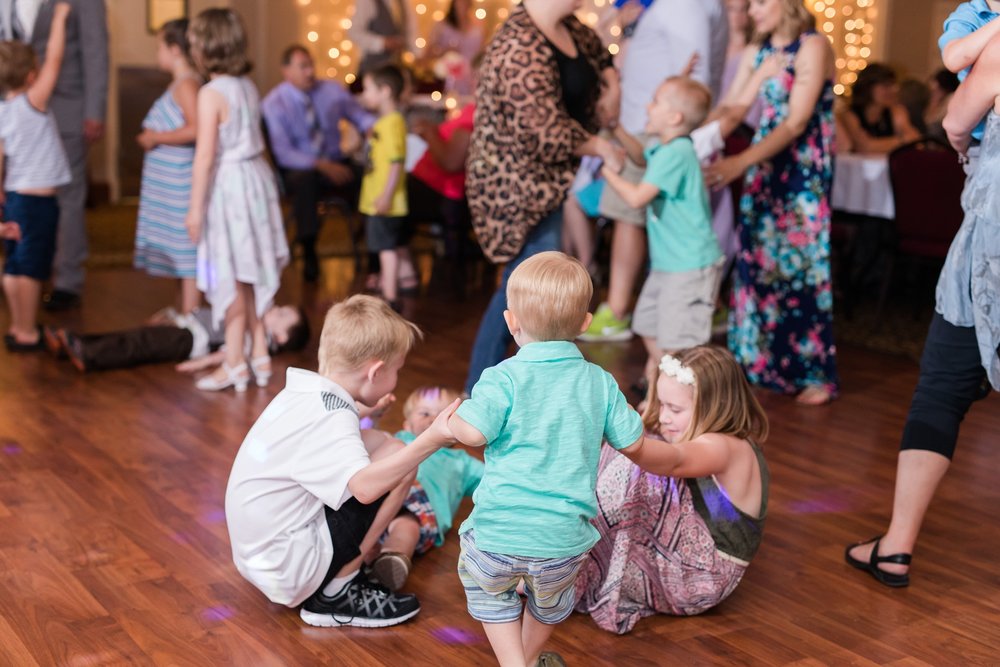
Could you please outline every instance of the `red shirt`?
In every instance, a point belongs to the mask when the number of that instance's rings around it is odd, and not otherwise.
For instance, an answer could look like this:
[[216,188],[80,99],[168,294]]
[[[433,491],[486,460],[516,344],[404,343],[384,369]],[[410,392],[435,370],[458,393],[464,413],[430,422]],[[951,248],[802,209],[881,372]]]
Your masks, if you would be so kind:
[[[421,158],[410,174],[419,179],[433,189],[449,199],[460,200],[465,198],[465,175],[464,164],[462,170],[455,172],[448,172],[435,162],[429,149]],[[442,141],[448,142],[457,130],[464,130],[471,133],[473,128],[473,119],[475,108],[475,103],[470,103],[461,109],[458,115],[445,121],[438,126],[438,133]]]

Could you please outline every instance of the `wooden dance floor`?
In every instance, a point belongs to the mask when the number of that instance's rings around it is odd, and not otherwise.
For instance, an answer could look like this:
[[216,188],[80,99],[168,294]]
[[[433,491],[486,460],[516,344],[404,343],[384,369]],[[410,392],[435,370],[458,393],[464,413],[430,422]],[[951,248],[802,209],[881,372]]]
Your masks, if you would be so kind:
[[[417,561],[409,589],[420,596],[422,611],[415,620],[390,630],[321,629],[304,626],[295,611],[271,604],[239,576],[233,567],[222,507],[231,461],[249,427],[283,383],[279,373],[267,389],[250,388],[246,395],[201,393],[168,365],[85,376],[43,354],[14,356],[0,350],[0,665],[461,665],[494,664],[482,628],[468,617],[455,568],[459,544],[453,532],[444,547]],[[1000,399],[995,394],[975,406],[963,426],[957,460],[931,508],[914,561],[911,588],[891,591],[843,563],[843,545],[881,531],[889,513],[896,449],[918,369],[912,362],[850,347],[839,351],[844,397],[825,408],[800,407],[787,398],[762,393],[773,431],[765,450],[772,472],[772,494],[762,549],[732,598],[700,618],[646,618],[629,636],[613,636],[598,629],[587,616],[575,615],[557,630],[551,645],[571,665],[960,665],[1000,663],[1000,531],[993,513],[1000,504],[997,449],[1000,439]],[[465,302],[428,294],[408,304],[409,314],[428,334],[402,371],[398,397],[424,383],[463,384],[469,349],[487,297],[483,288]],[[133,326],[173,298],[172,286],[123,269],[92,270],[81,311],[42,320],[91,331]],[[278,359],[279,371],[289,364],[314,368],[321,312],[350,289],[354,278],[350,261],[327,260],[319,287],[302,287],[297,269],[288,271],[280,302],[304,302],[313,315],[314,339],[307,352]],[[640,345],[636,343],[585,346],[586,356],[610,369],[626,387],[640,370]],[[401,423],[399,403],[382,424],[394,431]]]

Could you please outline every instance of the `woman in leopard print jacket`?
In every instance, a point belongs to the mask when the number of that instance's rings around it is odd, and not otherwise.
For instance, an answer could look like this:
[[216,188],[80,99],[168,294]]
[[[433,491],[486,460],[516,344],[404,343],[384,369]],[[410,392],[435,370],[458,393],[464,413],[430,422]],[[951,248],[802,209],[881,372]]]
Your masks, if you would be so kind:
[[489,44],[480,70],[475,119],[467,165],[466,191],[475,231],[485,255],[493,262],[506,263],[502,282],[484,314],[473,349],[466,389],[470,391],[484,369],[502,361],[512,340],[503,321],[507,278],[520,262],[538,252],[561,249],[562,206],[582,155],[596,155],[617,169],[623,157],[620,149],[596,134],[603,123],[618,116],[619,93],[618,78],[609,53],[596,34],[573,16],[581,0],[523,0]]

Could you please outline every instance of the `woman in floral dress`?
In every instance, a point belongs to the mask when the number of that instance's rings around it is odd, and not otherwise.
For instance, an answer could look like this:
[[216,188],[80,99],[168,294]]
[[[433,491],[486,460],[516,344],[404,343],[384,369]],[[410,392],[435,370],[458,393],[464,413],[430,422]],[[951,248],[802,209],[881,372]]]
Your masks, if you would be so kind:
[[781,73],[762,84],[760,96],[764,104],[760,127],[749,150],[721,161],[708,171],[706,180],[711,187],[722,188],[745,172],[745,184],[741,207],[740,251],[737,258],[728,345],[752,383],[797,396],[800,402],[815,405],[829,402],[838,392],[832,325],[832,299],[829,237],[831,213],[829,202],[832,174],[832,146],[834,131],[832,80],[835,60],[828,40],[813,31],[813,17],[799,0],[754,0],[749,7],[759,38],[747,49],[734,85],[738,90],[750,84],[753,71],[772,55],[782,62]]

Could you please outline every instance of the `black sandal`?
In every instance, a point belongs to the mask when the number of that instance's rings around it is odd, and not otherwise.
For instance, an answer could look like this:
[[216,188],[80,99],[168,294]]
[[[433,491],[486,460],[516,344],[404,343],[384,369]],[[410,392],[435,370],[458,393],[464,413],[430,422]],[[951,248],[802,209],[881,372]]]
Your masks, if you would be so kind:
[[[845,558],[846,562],[857,569],[866,571],[882,584],[891,587],[905,587],[909,585],[909,573],[899,574],[887,572],[877,566],[881,563],[897,564],[909,566],[912,559],[911,554],[903,553],[884,556],[878,556],[879,543],[883,536],[879,536],[848,546],[845,551]],[[849,553],[852,549],[869,543],[875,540],[869,561],[862,561],[852,557]]]

